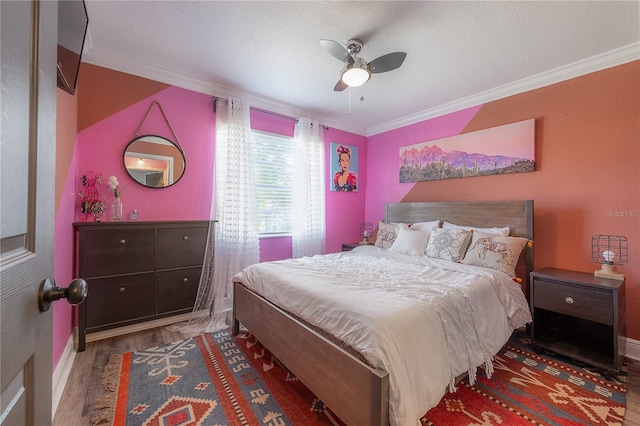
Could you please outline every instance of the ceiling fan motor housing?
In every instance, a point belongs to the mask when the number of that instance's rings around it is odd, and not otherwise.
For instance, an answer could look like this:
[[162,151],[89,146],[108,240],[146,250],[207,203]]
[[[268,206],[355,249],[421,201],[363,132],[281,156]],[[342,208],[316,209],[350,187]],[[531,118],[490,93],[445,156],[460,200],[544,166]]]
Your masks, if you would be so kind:
[[359,54],[363,46],[363,42],[361,40],[357,39],[351,39],[347,44],[347,50],[351,56],[355,59],[355,55]]

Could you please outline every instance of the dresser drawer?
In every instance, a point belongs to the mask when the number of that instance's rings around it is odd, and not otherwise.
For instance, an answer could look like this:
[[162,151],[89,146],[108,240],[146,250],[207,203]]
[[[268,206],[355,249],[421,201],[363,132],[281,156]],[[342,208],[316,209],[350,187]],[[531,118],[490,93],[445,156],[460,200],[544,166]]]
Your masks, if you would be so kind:
[[88,286],[88,293],[85,303],[87,328],[153,316],[155,312],[154,292],[155,288],[155,272],[140,274],[135,274],[119,277],[100,278],[87,280]]
[[191,310],[194,305],[198,289],[202,267],[196,267],[177,270],[160,272],[157,273],[157,291],[156,295],[157,301],[157,313],[159,314],[188,309]]
[[603,291],[599,291],[596,289],[576,286],[550,280],[535,278],[534,289],[534,304],[535,308],[540,308],[607,325],[613,325],[614,321],[613,302],[611,292]]
[[203,261],[208,232],[208,228],[204,227],[194,228],[183,227],[185,228],[160,228],[157,235],[158,241],[158,269],[167,269],[202,265]]
[[124,229],[122,230],[95,230],[87,231],[85,261],[86,267],[85,278],[145,271],[153,271],[155,267],[155,229]]

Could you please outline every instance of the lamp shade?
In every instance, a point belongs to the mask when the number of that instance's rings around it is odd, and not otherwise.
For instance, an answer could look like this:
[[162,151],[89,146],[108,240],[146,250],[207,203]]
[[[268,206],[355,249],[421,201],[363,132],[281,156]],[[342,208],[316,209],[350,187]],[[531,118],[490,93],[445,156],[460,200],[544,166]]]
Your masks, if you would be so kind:
[[617,235],[592,235],[591,254],[592,261],[599,264],[622,265],[628,263],[628,241],[626,237]]
[[363,84],[369,80],[371,74],[365,61],[360,58],[356,58],[354,62],[349,64],[344,68],[342,72],[341,79],[345,84],[351,87],[357,87]]
[[602,265],[600,270],[593,271],[596,277],[624,280],[624,275],[618,272],[616,266],[628,263],[628,241],[626,237],[617,235],[593,235],[591,242],[591,257],[594,262]]

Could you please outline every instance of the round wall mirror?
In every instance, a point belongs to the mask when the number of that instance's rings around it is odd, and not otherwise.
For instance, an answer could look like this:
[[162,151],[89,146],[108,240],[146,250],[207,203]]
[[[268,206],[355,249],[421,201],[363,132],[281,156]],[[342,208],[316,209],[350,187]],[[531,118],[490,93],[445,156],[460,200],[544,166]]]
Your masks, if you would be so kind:
[[145,135],[134,138],[125,149],[123,158],[125,167],[128,173],[135,181],[147,187],[154,188],[164,188],[175,184],[183,175],[186,167],[186,163],[183,151],[172,141],[163,137],[152,135]]

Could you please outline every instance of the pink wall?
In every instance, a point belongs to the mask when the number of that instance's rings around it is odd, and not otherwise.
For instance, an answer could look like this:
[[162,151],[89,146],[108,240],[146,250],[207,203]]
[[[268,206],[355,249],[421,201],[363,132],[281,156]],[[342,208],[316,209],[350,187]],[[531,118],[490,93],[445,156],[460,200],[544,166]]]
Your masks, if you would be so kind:
[[[88,170],[103,174],[104,181],[113,174],[118,178],[122,192],[121,198],[126,221],[132,209],[137,209],[139,221],[182,220],[209,220],[212,195],[213,162],[215,147],[215,117],[210,96],[174,87],[170,87],[145,100],[136,103],[83,130],[78,134],[77,145],[78,165],[77,190],[82,191],[80,176]],[[123,164],[123,153],[126,146],[135,136],[136,132],[153,100],[161,104],[185,154],[186,170],[182,179],[172,186],[162,189],[144,187],[132,179],[127,173]],[[155,106],[138,134],[154,134],[175,140],[159,109]],[[105,200],[112,203],[113,195],[103,183]],[[80,221],[79,198],[76,202],[76,219]],[[109,221],[105,214],[104,221]]]
[[[74,278],[73,230],[71,225],[75,217],[75,209],[76,189],[75,185],[76,165],[76,157],[74,153],[74,148],[77,131],[77,98],[57,89],[56,169],[56,194],[60,194],[56,202],[54,229],[54,280],[59,287],[67,287]],[[52,304],[53,314],[53,345],[52,349],[53,367],[55,369],[72,332],[74,308],[64,301]]]
[[[365,216],[365,198],[367,194],[367,188],[371,187],[367,161],[368,149],[366,137],[334,129],[325,130],[325,143],[326,147],[325,156],[327,182],[326,197],[326,230],[327,234],[326,251],[330,253],[340,251],[342,243],[360,242],[360,223],[364,222]],[[358,192],[331,192],[331,177],[330,173],[331,163],[338,161],[337,153],[330,151],[330,143],[344,144],[358,147],[359,162],[358,167]]]

